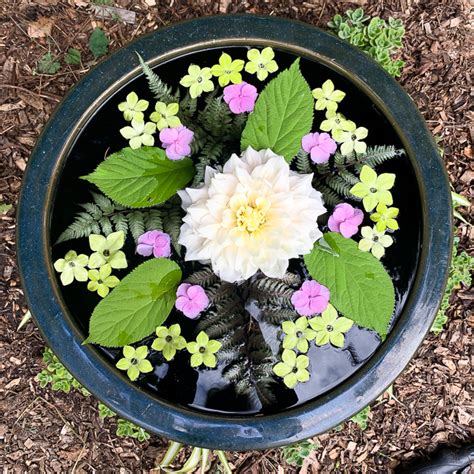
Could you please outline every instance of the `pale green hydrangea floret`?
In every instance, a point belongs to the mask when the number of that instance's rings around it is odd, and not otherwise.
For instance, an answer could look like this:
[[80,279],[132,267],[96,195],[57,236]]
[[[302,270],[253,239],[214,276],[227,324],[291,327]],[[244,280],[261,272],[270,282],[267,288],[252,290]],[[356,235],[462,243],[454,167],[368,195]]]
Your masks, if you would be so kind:
[[328,79],[323,84],[321,88],[315,88],[312,92],[313,97],[316,99],[315,106],[315,110],[326,110],[334,112],[337,110],[339,102],[342,101],[346,94],[342,91],[336,90],[333,82]]
[[73,250],[71,250],[66,253],[65,257],[59,259],[54,262],[54,267],[57,272],[60,273],[60,277],[61,283],[65,286],[70,284],[75,280],[82,282],[86,282],[88,278],[86,266],[89,264],[89,258],[84,254],[77,255],[77,253]]
[[355,123],[353,121],[345,127],[350,130],[345,130],[339,129],[334,132],[333,137],[335,141],[341,144],[340,152],[344,155],[348,155],[354,152],[358,154],[362,154],[366,152],[367,148],[367,144],[363,141],[368,135],[368,129],[364,127],[356,127]]
[[175,128],[181,125],[181,121],[176,115],[179,110],[179,103],[171,103],[167,104],[163,102],[158,101],[155,106],[155,110],[150,116],[151,121],[156,123],[156,127],[160,131],[165,128]]
[[97,291],[100,297],[105,298],[109,293],[110,289],[115,288],[121,281],[115,276],[111,275],[112,271],[110,264],[106,263],[98,269],[92,269],[88,271],[88,277],[90,281],[88,282],[87,289],[92,292]]
[[230,83],[237,84],[242,83],[242,77],[240,72],[244,66],[244,61],[240,59],[232,60],[231,56],[226,53],[222,53],[219,60],[219,63],[211,67],[211,73],[216,77],[218,77],[219,84],[222,88]]
[[116,367],[122,370],[127,370],[127,375],[131,381],[135,381],[141,373],[148,373],[153,371],[153,365],[146,359],[148,354],[148,348],[144,345],[135,349],[131,346],[123,346],[123,355],[124,357],[117,362]]
[[366,211],[370,212],[380,203],[388,206],[393,204],[393,200],[391,192],[389,191],[394,185],[396,175],[392,173],[383,173],[379,175],[370,167],[365,164],[360,171],[360,182],[356,183],[350,190],[350,193],[354,196],[362,199],[363,205]]
[[381,203],[376,207],[376,212],[370,215],[371,220],[376,223],[375,228],[380,232],[384,232],[387,228],[393,230],[398,230],[399,228],[398,223],[396,219],[399,213],[399,209],[394,207],[388,207]]
[[320,346],[330,343],[336,347],[341,348],[344,346],[344,335],[353,325],[353,321],[344,317],[338,317],[338,314],[335,308],[329,303],[327,307],[320,316],[312,318],[309,323],[316,333],[315,343]]
[[130,121],[134,120],[143,122],[144,118],[143,112],[148,108],[149,102],[145,100],[141,99],[139,101],[137,94],[132,91],[126,96],[126,101],[119,104],[118,108],[123,114],[125,120]]
[[247,53],[248,61],[245,66],[245,71],[251,74],[256,74],[258,80],[263,81],[268,77],[269,73],[273,73],[278,70],[278,66],[275,60],[274,61],[275,54],[272,48],[266,47],[261,51],[254,49],[250,49]]
[[313,340],[316,334],[313,330],[308,327],[309,323],[306,317],[302,316],[295,321],[284,321],[282,324],[282,329],[285,335],[283,342],[283,349],[292,349],[296,348],[299,352],[306,353],[310,347],[308,341]]
[[125,139],[129,140],[129,146],[133,149],[139,149],[142,145],[147,146],[154,146],[154,139],[153,134],[156,130],[156,124],[152,122],[148,122],[138,121],[134,118],[131,122],[131,126],[127,126],[120,129],[120,133]]
[[205,67],[201,69],[199,66],[193,64],[188,67],[188,74],[181,79],[180,84],[185,87],[189,88],[190,97],[194,99],[198,97],[204,92],[209,92],[214,90],[214,84],[211,79],[212,77],[211,69],[209,67]]
[[192,354],[190,363],[192,367],[197,367],[203,364],[211,369],[217,366],[217,360],[215,353],[220,349],[222,344],[216,340],[210,340],[205,332],[201,331],[198,335],[195,341],[189,342],[187,345],[187,349],[190,354]]
[[181,335],[181,328],[179,324],[173,324],[169,328],[162,326],[156,328],[156,334],[157,338],[153,341],[152,346],[153,350],[161,351],[164,357],[167,361],[171,361],[175,356],[177,351],[186,348],[186,340]]
[[89,237],[89,242],[90,248],[94,251],[89,259],[89,268],[98,268],[108,263],[113,269],[122,269],[127,267],[127,263],[125,253],[119,249],[123,247],[125,239],[125,235],[123,231],[118,231],[110,234],[106,237],[96,234],[91,234]]
[[336,132],[338,130],[346,131],[355,130],[356,126],[354,122],[350,120],[347,120],[343,114],[338,112],[328,110],[325,115],[326,119],[321,122],[320,126],[320,130],[326,132],[330,132],[333,139]]
[[292,389],[300,382],[305,382],[309,380],[310,376],[309,372],[307,369],[309,365],[309,358],[305,355],[302,354],[297,356],[294,350],[284,349],[282,353],[282,362],[277,363],[273,368],[273,372],[279,377],[283,378],[283,381],[288,388]]
[[385,249],[393,244],[393,240],[391,236],[387,235],[383,232],[378,231],[375,227],[364,226],[361,230],[362,238],[359,242],[358,246],[361,251],[368,252],[370,251],[378,260],[383,257],[385,253]]

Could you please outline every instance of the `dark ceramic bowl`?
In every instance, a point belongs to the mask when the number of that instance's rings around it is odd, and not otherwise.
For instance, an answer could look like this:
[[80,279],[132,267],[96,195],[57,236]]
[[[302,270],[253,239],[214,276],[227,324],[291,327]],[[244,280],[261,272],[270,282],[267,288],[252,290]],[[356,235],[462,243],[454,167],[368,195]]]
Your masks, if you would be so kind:
[[[402,88],[365,54],[333,36],[308,25],[283,19],[245,15],[204,18],[161,29],[132,43],[104,60],[71,91],[58,108],[42,135],[30,160],[23,184],[18,213],[18,258],[23,287],[32,313],[47,343],[76,378],[98,398],[120,415],[152,432],[189,445],[226,450],[263,449],[292,443],[324,432],[336,426],[369,404],[391,384],[412,358],[433,322],[442,294],[449,266],[452,234],[451,203],[448,181],[435,145],[417,109]],[[59,287],[53,267],[52,244],[55,238],[56,209],[66,208],[69,217],[77,210],[69,208],[65,178],[74,161],[74,149],[96,115],[107,109],[107,103],[120,90],[121,98],[130,83],[140,77],[141,69],[136,66],[136,50],[153,66],[177,63],[186,55],[202,55],[217,48],[270,45],[288,56],[301,56],[344,80],[361,97],[373,104],[387,133],[407,151],[408,182],[402,180],[399,196],[405,203],[411,250],[399,264],[409,275],[404,277],[408,282],[397,310],[397,317],[387,338],[355,372],[327,391],[296,406],[265,414],[244,414],[236,415],[213,413],[187,407],[171,397],[161,397],[129,381],[117,371],[97,347],[81,344],[85,337],[84,324],[77,317],[78,308],[70,305],[63,288]]]

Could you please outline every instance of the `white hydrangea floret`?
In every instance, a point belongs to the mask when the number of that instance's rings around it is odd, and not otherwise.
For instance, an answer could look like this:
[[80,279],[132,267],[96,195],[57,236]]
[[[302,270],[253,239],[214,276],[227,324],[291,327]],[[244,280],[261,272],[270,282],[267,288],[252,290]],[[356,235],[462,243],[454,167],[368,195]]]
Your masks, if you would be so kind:
[[240,158],[234,153],[225,164],[222,173],[207,166],[204,185],[198,188],[187,188],[179,193],[185,213],[178,243],[186,247],[186,260],[210,263],[214,271],[223,281],[234,282],[248,279],[259,270],[269,277],[280,278],[284,276],[291,259],[311,252],[314,243],[322,234],[317,224],[317,217],[326,212],[320,193],[312,187],[313,174],[300,174],[290,170],[289,165],[283,157],[275,154],[269,149],[257,151],[249,147]]

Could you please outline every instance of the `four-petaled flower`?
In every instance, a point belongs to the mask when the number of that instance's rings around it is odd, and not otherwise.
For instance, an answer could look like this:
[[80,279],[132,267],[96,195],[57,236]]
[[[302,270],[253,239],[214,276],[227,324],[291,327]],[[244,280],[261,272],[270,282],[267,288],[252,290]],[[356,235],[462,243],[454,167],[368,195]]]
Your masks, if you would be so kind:
[[201,331],[198,335],[195,342],[189,342],[187,345],[187,349],[190,354],[192,354],[190,362],[192,367],[197,367],[203,364],[208,367],[213,369],[217,364],[217,360],[215,353],[220,349],[222,344],[216,340],[209,340],[209,338],[205,332]]
[[346,124],[346,128],[348,128],[351,130],[345,130],[339,129],[334,132],[333,137],[338,143],[341,143],[341,147],[340,150],[343,155],[347,155],[353,152],[360,154],[366,153],[367,148],[367,144],[361,140],[365,139],[368,135],[368,129],[364,127],[358,127],[357,129],[355,123],[351,121],[350,126]]
[[273,372],[278,376],[282,378],[286,386],[291,389],[295,387],[300,382],[305,382],[309,380],[310,375],[307,369],[309,365],[309,358],[305,355],[298,355],[298,357],[294,351],[288,349],[284,349],[282,353],[282,362],[277,363],[273,368]]
[[242,80],[241,72],[244,66],[244,61],[240,59],[232,60],[231,56],[226,53],[222,53],[219,60],[219,63],[211,67],[211,73],[216,77],[218,77],[218,80],[221,87],[228,85],[231,81],[234,84],[239,84]]
[[347,120],[343,114],[335,111],[328,110],[325,115],[326,119],[322,121],[319,128],[323,131],[327,132],[331,132],[332,138],[334,138],[334,134],[336,130],[340,130],[347,131],[353,130],[357,127],[353,121]]
[[201,312],[209,306],[209,299],[204,290],[200,285],[192,285],[189,283],[181,283],[177,290],[177,297],[175,305],[177,309],[183,313],[187,317],[191,319],[197,319]]
[[148,122],[138,121],[134,119],[131,122],[131,126],[127,126],[120,129],[120,133],[125,139],[129,140],[129,144],[132,149],[139,149],[142,145],[149,146],[154,146],[154,138],[152,134],[156,132],[156,124],[152,122]]
[[152,255],[157,258],[162,257],[169,257],[171,254],[170,236],[168,234],[158,230],[153,230],[144,233],[138,237],[136,252],[142,256],[148,256]]
[[376,212],[370,215],[370,219],[374,222],[376,222],[375,228],[380,232],[384,232],[388,228],[392,230],[396,230],[399,228],[398,223],[396,219],[399,213],[399,209],[394,207],[387,207],[386,205],[379,203],[376,209]]
[[118,231],[110,234],[106,237],[96,234],[91,234],[89,237],[89,242],[90,248],[94,251],[89,259],[89,268],[98,268],[107,263],[114,269],[122,269],[127,267],[127,262],[124,252],[120,250],[124,246],[125,235],[123,231]]
[[316,99],[315,108],[317,110],[322,110],[326,109],[329,111],[335,112],[338,107],[338,103],[342,101],[346,94],[342,91],[338,90],[335,90],[334,83],[330,80],[326,80],[323,84],[321,88],[317,88],[312,91],[312,96]]
[[309,347],[308,341],[313,340],[316,334],[313,330],[308,327],[309,323],[306,317],[302,316],[295,321],[284,321],[282,324],[282,329],[285,334],[283,341],[283,349],[293,349],[296,347],[299,352],[305,353],[308,351]]
[[172,160],[180,160],[191,154],[191,149],[190,144],[193,139],[194,133],[183,125],[173,128],[165,128],[161,131],[159,136],[168,158]]
[[92,269],[88,271],[88,275],[89,281],[87,285],[87,289],[92,292],[97,291],[98,295],[103,298],[107,296],[111,288],[115,288],[121,281],[115,276],[111,275],[112,269],[110,264],[104,264],[98,269]]
[[143,122],[144,118],[143,112],[148,108],[149,102],[143,99],[139,100],[137,94],[132,91],[127,95],[126,100],[118,105],[118,109],[122,112],[125,120],[130,121],[135,120],[139,122]]
[[75,280],[82,282],[86,282],[88,278],[86,266],[88,265],[89,259],[84,253],[79,255],[73,250],[71,250],[66,253],[65,257],[59,259],[54,262],[54,267],[57,272],[61,274],[60,277],[61,283],[65,286],[70,284]]
[[179,110],[179,103],[172,103],[166,104],[163,102],[158,101],[155,106],[155,110],[150,116],[150,120],[156,123],[156,128],[160,131],[165,128],[172,128],[180,126],[181,124],[180,118],[176,116]]
[[329,229],[334,232],[338,232],[346,238],[350,238],[357,233],[358,229],[364,218],[363,210],[358,209],[347,203],[337,204],[333,213],[329,218],[328,225]]
[[296,311],[301,315],[306,316],[310,316],[324,311],[328,304],[330,296],[330,292],[329,289],[314,280],[306,280],[302,285],[300,289],[294,292],[291,298],[291,301],[294,306]]
[[135,381],[138,377],[140,373],[148,373],[153,371],[153,366],[146,358],[148,354],[148,348],[144,345],[137,348],[136,349],[130,346],[123,346],[123,355],[124,357],[117,362],[116,367],[122,370],[126,370],[130,380]]
[[211,79],[212,77],[211,69],[209,67],[205,67],[201,69],[199,66],[193,64],[188,67],[188,74],[181,79],[180,84],[185,87],[189,88],[189,91],[191,98],[196,98],[200,96],[203,92],[209,92],[214,90],[214,84]]
[[327,162],[332,154],[337,150],[337,143],[332,139],[328,133],[319,133],[310,133],[302,137],[302,146],[303,150],[310,154],[310,157],[313,162],[317,164],[321,164]]
[[376,172],[371,167],[364,165],[361,170],[360,175],[360,182],[356,183],[350,190],[350,193],[355,196],[362,199],[365,210],[369,212],[373,210],[379,203],[388,206],[393,205],[393,200],[391,192],[389,190],[393,187],[395,180],[395,174],[391,173],[383,173],[378,176]]
[[256,87],[245,82],[240,82],[242,83],[230,85],[224,88],[224,101],[228,104],[231,111],[236,114],[253,111],[258,93]]
[[336,347],[341,348],[344,346],[344,335],[353,325],[353,321],[344,317],[339,317],[335,308],[330,303],[321,316],[312,318],[309,323],[316,333],[315,343],[320,346],[330,343]]
[[387,235],[383,232],[378,231],[375,227],[373,228],[367,226],[363,226],[361,230],[362,238],[359,242],[358,246],[361,251],[370,252],[378,259],[382,258],[385,253],[385,249],[393,244],[393,240],[391,236]]
[[167,361],[171,361],[174,357],[177,351],[180,350],[185,349],[187,344],[183,336],[181,336],[181,328],[179,324],[172,324],[169,328],[162,326],[156,328],[156,333],[157,337],[152,344],[152,349],[159,351],[161,351],[164,357]]
[[250,49],[247,53],[247,57],[249,61],[245,64],[245,71],[252,74],[256,73],[258,80],[262,81],[266,79],[269,73],[277,72],[278,66],[274,58],[275,55],[273,49],[269,47],[265,47],[261,52],[256,49]]

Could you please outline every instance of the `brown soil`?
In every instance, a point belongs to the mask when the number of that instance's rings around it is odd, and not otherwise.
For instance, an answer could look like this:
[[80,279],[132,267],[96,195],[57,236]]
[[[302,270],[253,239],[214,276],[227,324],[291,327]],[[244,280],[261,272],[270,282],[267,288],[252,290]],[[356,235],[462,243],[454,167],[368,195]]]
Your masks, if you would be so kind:
[[[407,63],[401,82],[415,101],[445,151],[445,161],[454,189],[472,199],[474,174],[472,151],[473,123],[469,110],[470,62],[472,58],[469,30],[468,5],[461,0],[396,0],[347,2],[331,0],[220,0],[134,0],[118,0],[115,5],[136,12],[135,24],[98,20],[87,0],[0,0],[0,201],[16,205],[22,176],[34,143],[55,106],[74,83],[95,64],[86,41],[94,26],[100,25],[111,38],[111,50],[115,50],[137,35],[183,19],[223,12],[250,12],[296,18],[323,27],[333,14],[361,4],[368,13],[402,18],[408,32],[403,55]],[[34,378],[43,367],[41,356],[44,344],[32,322],[18,332],[17,327],[27,309],[19,283],[15,260],[15,220],[13,210],[0,217],[0,414],[0,464],[6,472],[141,472],[150,470],[164,450],[165,440],[155,438],[143,444],[115,436],[113,423],[100,421],[96,402],[75,392],[67,395],[40,388]],[[387,396],[373,406],[368,430],[362,431],[352,423],[347,423],[342,431],[327,434],[314,439],[322,446],[306,462],[303,472],[390,472],[394,466],[418,456],[426,456],[441,445],[458,446],[472,438],[471,363],[469,345],[473,325],[472,306],[473,294],[463,288],[453,296],[448,327],[439,337],[430,335],[404,373],[394,385],[394,398]],[[280,450],[230,454],[237,472],[269,473],[296,472],[282,461]],[[37,60],[50,49],[55,54],[64,53],[71,45],[83,51],[83,66],[64,66],[54,77],[35,73]],[[462,248],[472,251],[473,229],[465,225],[457,225]],[[40,28],[39,36],[51,27],[50,37],[39,37],[35,24]]]

